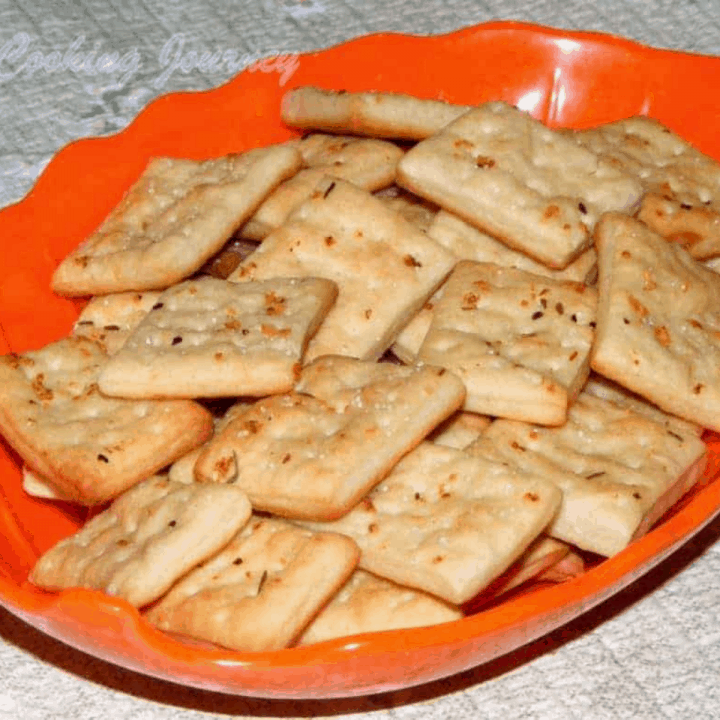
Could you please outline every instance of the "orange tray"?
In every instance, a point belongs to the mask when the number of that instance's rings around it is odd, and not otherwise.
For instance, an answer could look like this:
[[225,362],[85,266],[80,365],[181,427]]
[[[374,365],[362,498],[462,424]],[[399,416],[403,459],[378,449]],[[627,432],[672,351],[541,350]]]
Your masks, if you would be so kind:
[[[443,36],[425,38],[394,35],[369,36],[325,51],[300,56],[298,69],[284,88],[275,73],[245,72],[226,85],[210,92],[177,94],[157,99],[124,131],[111,137],[78,141],[59,152],[25,200],[0,212],[3,262],[0,271],[0,353],[38,347],[67,334],[79,310],[79,303],[54,296],[49,289],[50,275],[60,259],[98,225],[153,155],[163,154],[201,159],[286,139],[294,134],[279,122],[279,99],[288,88],[306,83],[332,88],[400,91],[466,104],[499,98],[522,107],[552,126],[584,127],[636,114],[652,115],[713,156],[720,158],[720,59],[653,49],[614,37],[502,22],[482,25]],[[580,577],[555,586],[539,585],[463,620],[428,628],[363,635],[301,648],[259,653],[210,650],[184,644],[153,629],[129,605],[94,591],[71,590],[56,594],[42,593],[27,582],[28,572],[41,552],[76,529],[84,518],[81,510],[29,498],[21,489],[20,459],[4,444],[0,444],[0,603],[33,626],[85,652],[141,673],[209,690],[276,698],[337,697],[375,693],[424,683],[488,662],[569,622],[640,577],[705,526],[720,510],[720,438],[711,436],[708,469],[702,481],[656,528],[613,558],[600,563]]]

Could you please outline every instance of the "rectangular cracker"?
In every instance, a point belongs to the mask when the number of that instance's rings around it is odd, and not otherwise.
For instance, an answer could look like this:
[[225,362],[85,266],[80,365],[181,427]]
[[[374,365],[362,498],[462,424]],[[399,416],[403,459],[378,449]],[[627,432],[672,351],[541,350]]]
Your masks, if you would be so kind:
[[585,251],[562,270],[553,269],[542,263],[536,261],[524,253],[513,249],[507,245],[473,226],[454,214],[440,209],[428,229],[428,235],[451,252],[459,259],[493,263],[505,267],[514,267],[525,271],[558,279],[593,284],[597,277],[597,254],[593,246]]
[[433,201],[517,250],[552,268],[563,269],[591,246],[591,231],[601,213],[611,210],[631,210],[639,200],[642,191],[638,181],[564,135],[546,127],[526,113],[501,102],[490,102],[471,110],[439,132],[411,149],[401,161],[398,170],[398,184]]
[[121,496],[106,510],[92,518],[76,533],[62,540],[41,556],[30,574],[30,581],[42,588],[55,591],[75,587],[96,589],[126,600],[133,606],[142,607],[158,599],[182,576],[225,546],[250,518],[251,508],[246,494],[231,486],[204,486],[175,483],[162,476],[154,476],[136,485]]
[[308,341],[332,306],[337,295],[336,283],[322,278],[284,278],[239,284],[209,277],[179,283],[162,293],[151,310],[126,341],[122,349],[109,360],[99,377],[100,390],[111,396],[141,398],[164,397],[213,397],[258,396],[281,393],[292,388]]
[[100,504],[118,495],[126,489],[159,470],[204,442],[212,433],[212,416],[197,403],[185,400],[161,401],[139,401],[104,397],[99,390],[96,382],[107,357],[100,345],[84,338],[70,338],[58,341],[39,350],[0,357],[0,430],[28,466],[50,484],[60,497],[88,505]]
[[290,645],[321,608],[343,584],[357,565],[359,554],[357,547],[349,538],[331,533],[314,533],[277,519],[254,517],[219,554],[185,577],[163,598],[146,613],[146,618],[160,629],[242,651],[276,650]]
[[233,482],[247,492],[255,508],[291,518],[334,519],[349,511],[366,493],[386,475],[397,461],[462,404],[465,391],[461,382],[450,373],[432,367],[412,368],[385,363],[364,362],[340,356],[329,356],[317,360],[304,368],[295,393],[260,400],[229,424],[208,443],[195,467],[196,478],[202,482]]
[[567,422],[562,427],[549,428],[506,420],[496,420],[466,451],[530,472],[541,474],[561,488],[563,496],[559,511],[546,531],[552,536],[598,554],[611,556],[645,533],[700,477],[705,466],[706,450],[704,443],[693,433],[682,435],[628,408],[582,393],[570,409]]
[[589,371],[589,355],[594,336],[594,326],[597,298],[595,290],[582,284],[557,280],[491,264],[460,261],[443,287],[442,297],[434,304],[432,322],[418,354],[418,361],[446,367],[460,376],[468,390],[464,409],[478,413],[552,425],[564,423],[568,406],[584,383]]
[[304,168],[278,186],[263,202],[250,219],[241,227],[240,234],[244,237],[262,241],[271,231],[284,223],[291,211],[309,198],[319,182],[326,176],[344,180],[371,192],[391,185],[395,180],[397,164],[404,153],[397,145],[382,140],[318,134],[312,134],[294,143],[303,158]]
[[596,235],[599,258],[599,299],[597,337],[591,360],[593,370],[647,399],[665,411],[705,427],[720,430],[720,312],[717,301],[720,296],[720,277],[695,260],[678,244],[668,242],[639,221],[621,215],[609,214],[599,224]]
[[357,570],[305,630],[297,642],[301,646],[362,633],[413,628],[439,624],[460,619],[464,616],[459,609],[422,591],[402,586],[363,570]]
[[80,337],[86,337],[102,344],[108,354],[113,354],[121,348],[127,338],[156,302],[160,294],[157,290],[145,292],[125,292],[99,296],[92,298],[82,311],[74,325],[72,335]]
[[292,213],[285,224],[266,238],[252,256],[242,263],[229,279],[238,282],[279,277],[319,276],[334,280],[340,286],[337,302],[309,344],[306,356],[308,361],[325,354],[340,354],[370,360],[378,359],[392,342],[395,336],[443,280],[454,264],[454,258],[424,233],[368,192],[342,181],[327,179],[319,184],[311,198]]
[[289,91],[283,98],[281,108],[281,119],[292,127],[392,138],[419,140],[430,136],[469,110],[471,106],[457,105],[438,100],[424,99],[399,93],[379,92],[352,92],[328,90],[309,86],[304,86]]
[[637,217],[658,233],[685,246],[693,257],[703,259],[720,255],[720,163],[700,151],[689,142],[655,120],[647,117],[636,116],[575,133],[575,140],[639,178],[645,191]]
[[156,158],[150,161],[142,175],[98,229],[60,263],[53,276],[52,287],[57,293],[73,296],[142,290],[163,289],[189,276],[215,254],[276,186],[299,169],[302,161],[299,151],[289,145],[277,145],[201,162],[170,158]]
[[525,550],[551,520],[560,502],[561,493],[552,483],[539,476],[509,469],[504,464],[480,460],[461,451],[426,442],[404,457],[387,477],[344,517],[332,523],[311,523],[309,527],[342,533],[353,538],[362,550],[360,567],[397,583],[423,590],[454,604],[464,603],[502,574]]

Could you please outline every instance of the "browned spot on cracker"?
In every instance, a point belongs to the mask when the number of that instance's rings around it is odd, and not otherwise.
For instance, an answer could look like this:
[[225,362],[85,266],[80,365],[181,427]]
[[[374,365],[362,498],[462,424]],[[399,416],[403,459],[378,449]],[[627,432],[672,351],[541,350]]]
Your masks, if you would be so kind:
[[375,512],[377,510],[376,509],[371,499],[367,497],[365,497],[361,502],[362,505],[364,510],[371,512]]
[[700,394],[703,390],[705,386],[703,385],[705,384],[697,383],[693,388],[693,393],[696,394]]
[[331,247],[337,243],[335,242],[337,242],[333,236],[329,235],[324,238],[324,242],[326,246]]
[[467,311],[477,309],[477,304],[480,297],[475,293],[470,292],[463,295],[462,310]]
[[224,327],[229,330],[239,330],[242,328],[242,324],[237,320],[232,320],[225,322]]
[[43,373],[38,373],[33,380],[31,385],[32,389],[38,398],[42,401],[49,401],[53,399],[53,392],[49,388],[45,387],[44,382],[45,377]]
[[647,316],[649,312],[645,306],[638,300],[634,296],[630,295],[628,297],[628,302],[632,309],[639,315],[643,318]]
[[261,333],[267,337],[285,337],[289,336],[291,332],[290,328],[277,328],[274,326],[265,324],[261,324]]
[[422,263],[410,254],[406,254],[403,259],[404,264],[409,267],[422,267]]
[[526,492],[523,497],[528,500],[532,502],[536,502],[539,500],[539,496],[536,493],[532,492]]
[[543,214],[543,219],[550,219],[555,217],[559,215],[561,209],[557,205],[551,204],[545,210]]
[[680,244],[684,247],[691,247],[699,242],[703,237],[697,233],[689,231],[683,231],[672,235],[669,239]]
[[483,169],[489,169],[494,168],[496,164],[495,160],[491,158],[486,156],[481,155],[476,158],[476,167]]
[[663,347],[670,347],[671,341],[670,334],[665,326],[659,326],[654,329],[654,336]]

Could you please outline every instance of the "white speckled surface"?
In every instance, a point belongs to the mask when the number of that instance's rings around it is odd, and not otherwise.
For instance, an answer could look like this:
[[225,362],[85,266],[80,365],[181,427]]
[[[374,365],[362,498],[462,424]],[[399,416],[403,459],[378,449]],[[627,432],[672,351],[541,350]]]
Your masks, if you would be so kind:
[[[456,718],[584,720],[627,718],[720,718],[720,518],[638,583],[578,620],[510,656],[455,677],[412,690],[353,700],[296,702],[249,699],[184,688],[129,672],[89,657],[43,635],[0,608],[0,720],[94,719],[165,720],[223,717],[252,718]],[[217,69],[170,70],[175,51],[234,51],[238,66],[258,57],[322,48],[371,31],[438,33],[492,19],[517,19],[573,29],[597,30],[624,35],[652,45],[720,55],[720,4],[715,0],[646,1],[614,0],[604,3],[540,0],[431,1],[420,4],[402,0],[251,0],[214,7],[192,0],[80,0],[76,2],[0,0],[0,207],[22,197],[55,151],[73,139],[121,130],[155,96],[180,89],[210,89],[233,75],[227,64]],[[52,65],[51,52],[85,54],[118,53],[109,73],[96,67],[44,69],[32,66],[40,59]]]

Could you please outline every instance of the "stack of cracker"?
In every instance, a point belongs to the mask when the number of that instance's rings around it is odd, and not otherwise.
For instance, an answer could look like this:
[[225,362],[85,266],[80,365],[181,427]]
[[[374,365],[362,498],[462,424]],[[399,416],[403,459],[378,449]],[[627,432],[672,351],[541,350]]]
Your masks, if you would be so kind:
[[52,287],[68,296],[93,295],[67,339],[0,360],[0,429],[24,461],[24,487],[42,499],[100,506],[90,522],[41,556],[29,579],[49,591],[81,586],[111,594],[141,609],[147,620],[168,633],[238,650],[271,650],[361,633],[454,621],[530,581],[561,582],[582,573],[587,563],[619,552],[647,532],[704,473],[703,428],[720,429],[720,278],[706,265],[719,255],[720,165],[653,121],[640,117],[581,132],[553,130],[501,101],[471,107],[389,93],[350,93],[297,87],[282,102],[284,122],[314,133],[285,143],[211,161],[155,158],[105,223],[57,266]]

